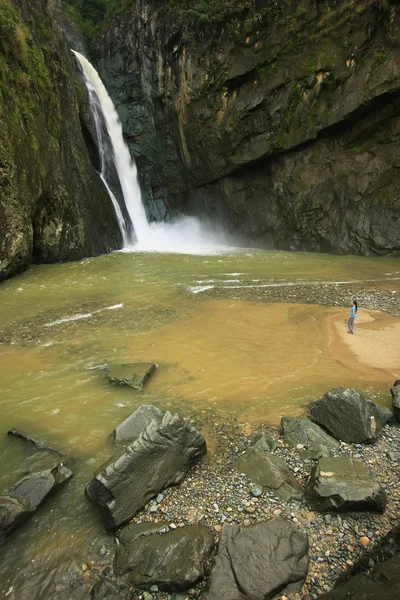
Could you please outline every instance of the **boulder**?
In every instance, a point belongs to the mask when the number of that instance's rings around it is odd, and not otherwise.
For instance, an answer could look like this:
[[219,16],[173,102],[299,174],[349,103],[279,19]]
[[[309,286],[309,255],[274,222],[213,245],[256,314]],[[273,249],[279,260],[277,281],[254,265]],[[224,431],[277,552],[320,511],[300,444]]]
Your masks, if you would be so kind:
[[139,525],[132,524],[123,528],[119,535],[119,542],[115,556],[114,569],[117,575],[122,575],[130,585],[147,590],[153,585],[157,585],[160,590],[173,592],[191,588],[205,577],[207,566],[214,549],[214,538],[209,528],[197,526],[185,527],[160,535],[160,529],[168,527],[168,523],[143,523]]
[[152,498],[167,487],[180,483],[188,471],[206,452],[206,443],[203,437],[191,424],[188,420],[166,411],[160,424],[154,418],[134,442],[103,465],[86,488],[87,495],[95,503],[102,507],[113,526],[117,527],[128,521]]
[[338,457],[334,458],[322,458],[312,472],[309,485],[310,501],[313,508],[318,510],[355,511],[366,510],[371,511],[384,512],[387,502],[387,497],[383,488],[361,461],[346,457]]
[[129,386],[141,392],[146,381],[152,376],[156,369],[156,363],[144,362],[142,363],[132,363],[117,365],[109,365],[107,369],[107,377],[110,382]]
[[161,423],[164,413],[162,410],[152,405],[142,405],[114,430],[113,436],[116,441],[129,440],[137,439],[142,431],[146,428],[154,418],[159,425]]
[[254,448],[251,448],[236,461],[234,465],[235,469],[241,473],[245,473],[253,482],[264,487],[267,490],[273,492],[280,498],[286,501],[292,499],[300,500],[303,499],[303,492],[301,487],[286,464],[283,460],[273,455]]
[[295,527],[291,522],[279,518],[245,527],[223,524],[219,549],[212,572],[208,589],[205,594],[205,600],[263,600],[295,592],[301,589],[308,571],[308,540],[307,535]]
[[73,473],[60,462],[52,468],[45,471],[30,474],[24,477],[4,492],[0,497],[0,536],[3,537],[7,535],[17,528],[31,517],[39,507],[51,493],[71,478]]
[[284,433],[283,438],[286,444],[292,447],[300,445],[304,446],[304,451],[308,458],[319,458],[322,456],[329,456],[331,453],[331,449],[336,448],[340,446],[339,442],[329,435],[317,425],[306,418],[299,417],[295,418],[283,418],[280,423]]
[[269,436],[265,433],[256,433],[250,440],[250,446],[262,451],[267,452],[275,450],[276,446],[275,442],[272,437]]
[[328,430],[337,439],[352,443],[370,443],[375,441],[381,433],[384,425],[392,416],[391,411],[367,399],[354,389],[347,389],[340,387],[328,392],[319,400],[310,405],[310,413],[314,421]]
[[396,380],[393,386],[390,391],[391,391],[392,401],[393,413],[396,420],[400,422],[400,380]]
[[62,457],[68,458],[64,453],[45,444],[43,441],[24,433],[17,429],[13,428],[8,430],[7,434],[18,438],[28,442],[36,447],[37,449],[52,453]]

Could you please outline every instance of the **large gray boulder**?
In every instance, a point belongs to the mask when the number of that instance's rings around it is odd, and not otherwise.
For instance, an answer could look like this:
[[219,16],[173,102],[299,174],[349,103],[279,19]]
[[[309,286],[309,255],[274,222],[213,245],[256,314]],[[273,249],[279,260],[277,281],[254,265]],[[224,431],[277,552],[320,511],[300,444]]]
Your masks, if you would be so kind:
[[169,526],[165,523],[143,523],[139,525],[132,524],[123,528],[119,535],[119,541],[115,557],[114,568],[117,575],[122,575],[128,583],[143,589],[147,589],[152,585],[157,585],[160,590],[173,592],[188,589],[192,587],[205,577],[208,563],[214,550],[214,538],[209,528],[196,526],[186,527],[160,535],[159,531]]
[[20,526],[30,518],[51,493],[71,478],[73,473],[60,462],[52,468],[45,471],[30,474],[24,477],[4,492],[0,497],[0,537],[4,537]]
[[363,510],[384,512],[387,502],[387,497],[385,491],[369,470],[358,460],[346,457],[336,457],[334,458],[322,458],[312,472],[309,485],[309,494],[311,506],[315,509],[323,511],[331,510],[342,511],[358,511]]
[[108,365],[107,372],[107,376],[110,382],[128,386],[141,392],[146,381],[152,376],[156,369],[156,363],[144,362],[142,363],[132,363],[116,365]]
[[246,474],[254,483],[264,487],[266,490],[274,492],[280,498],[286,501],[292,499],[300,500],[303,499],[303,492],[301,487],[284,461],[274,455],[255,448],[249,448],[234,464],[235,469],[240,473]]
[[250,440],[250,446],[258,450],[265,452],[269,452],[275,450],[276,444],[273,438],[266,433],[262,432],[263,433],[258,433],[253,436]]
[[283,418],[281,421],[281,426],[283,429],[283,438],[285,443],[291,447],[295,447],[299,445],[303,446],[310,457],[328,456],[331,452],[331,450],[340,446],[339,442],[329,435],[317,425],[306,418],[298,417],[294,418]]
[[138,438],[140,434],[150,423],[154,418],[158,424],[160,424],[165,413],[157,407],[152,405],[142,405],[114,430],[113,436],[116,441],[130,440],[134,440]]
[[345,442],[358,443],[370,443],[375,441],[381,433],[384,425],[392,416],[391,411],[367,399],[354,389],[347,389],[339,387],[328,392],[319,400],[310,405],[310,415],[320,425],[324,427],[336,438]]
[[240,527],[224,524],[219,549],[211,575],[209,587],[205,594],[205,600],[263,600],[294,592],[301,589],[308,571],[308,542],[307,535],[295,527],[291,522],[281,519],[274,519],[247,527]]
[[113,526],[118,527],[131,519],[152,498],[165,488],[180,483],[188,471],[206,452],[206,443],[203,437],[191,424],[188,420],[166,411],[160,424],[154,418],[134,442],[103,465],[86,488],[87,495],[95,503],[102,507]]
[[400,380],[396,380],[393,386],[390,391],[391,391],[392,401],[393,413],[396,420],[400,422]]

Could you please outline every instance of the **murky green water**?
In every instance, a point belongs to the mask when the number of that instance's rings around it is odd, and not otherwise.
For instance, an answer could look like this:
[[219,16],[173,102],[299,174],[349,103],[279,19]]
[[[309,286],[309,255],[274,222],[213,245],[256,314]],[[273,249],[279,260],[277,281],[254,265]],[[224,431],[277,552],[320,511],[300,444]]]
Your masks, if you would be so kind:
[[[7,542],[0,565],[0,597],[13,587],[8,598],[22,600],[57,598],[53,584],[86,556],[87,548],[101,528],[97,513],[86,501],[82,490],[94,469],[113,453],[108,437],[113,428],[142,403],[153,403],[192,416],[210,409],[223,417],[236,417],[240,422],[279,421],[280,415],[300,414],[305,403],[337,384],[369,387],[379,392],[388,386],[383,377],[339,362],[330,354],[323,325],[325,318],[338,313],[338,308],[297,305],[274,305],[251,301],[252,290],[260,292],[268,286],[289,282],[380,280],[380,285],[399,291],[400,260],[383,260],[294,253],[243,251],[233,255],[199,256],[118,253],[73,264],[37,267],[0,286],[0,490],[7,487],[31,468],[42,466],[49,460],[22,442],[5,434],[13,426],[42,439],[76,458],[74,479]],[[159,369],[142,394],[107,384],[102,366],[108,362],[151,360],[158,363]],[[205,298],[203,289],[224,289],[224,299]],[[249,300],[237,300],[237,291],[247,289]]]

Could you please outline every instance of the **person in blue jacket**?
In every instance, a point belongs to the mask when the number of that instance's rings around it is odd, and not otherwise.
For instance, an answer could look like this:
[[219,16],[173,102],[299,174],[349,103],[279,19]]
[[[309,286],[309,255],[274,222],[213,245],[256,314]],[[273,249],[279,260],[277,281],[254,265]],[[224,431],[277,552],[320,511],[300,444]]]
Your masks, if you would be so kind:
[[354,334],[354,322],[356,317],[358,305],[356,300],[353,300],[353,305],[350,310],[350,316],[348,320],[348,329],[350,334]]

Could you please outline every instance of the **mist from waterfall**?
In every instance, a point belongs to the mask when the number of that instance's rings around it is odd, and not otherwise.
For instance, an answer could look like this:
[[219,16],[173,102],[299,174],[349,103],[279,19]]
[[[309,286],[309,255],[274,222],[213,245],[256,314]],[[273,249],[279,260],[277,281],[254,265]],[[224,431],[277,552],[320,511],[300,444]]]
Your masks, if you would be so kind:
[[[80,64],[88,91],[91,109],[95,124],[100,160],[100,175],[113,204],[123,239],[123,246],[126,250],[171,252],[191,254],[206,254],[220,252],[226,248],[228,242],[223,233],[210,226],[206,226],[194,217],[184,217],[168,222],[149,223],[142,200],[135,162],[123,137],[123,129],[114,105],[96,70],[84,56],[72,50]],[[102,126],[102,114],[113,150],[113,159],[118,176],[130,222],[126,223],[123,213],[107,179],[107,168],[108,150]]]

